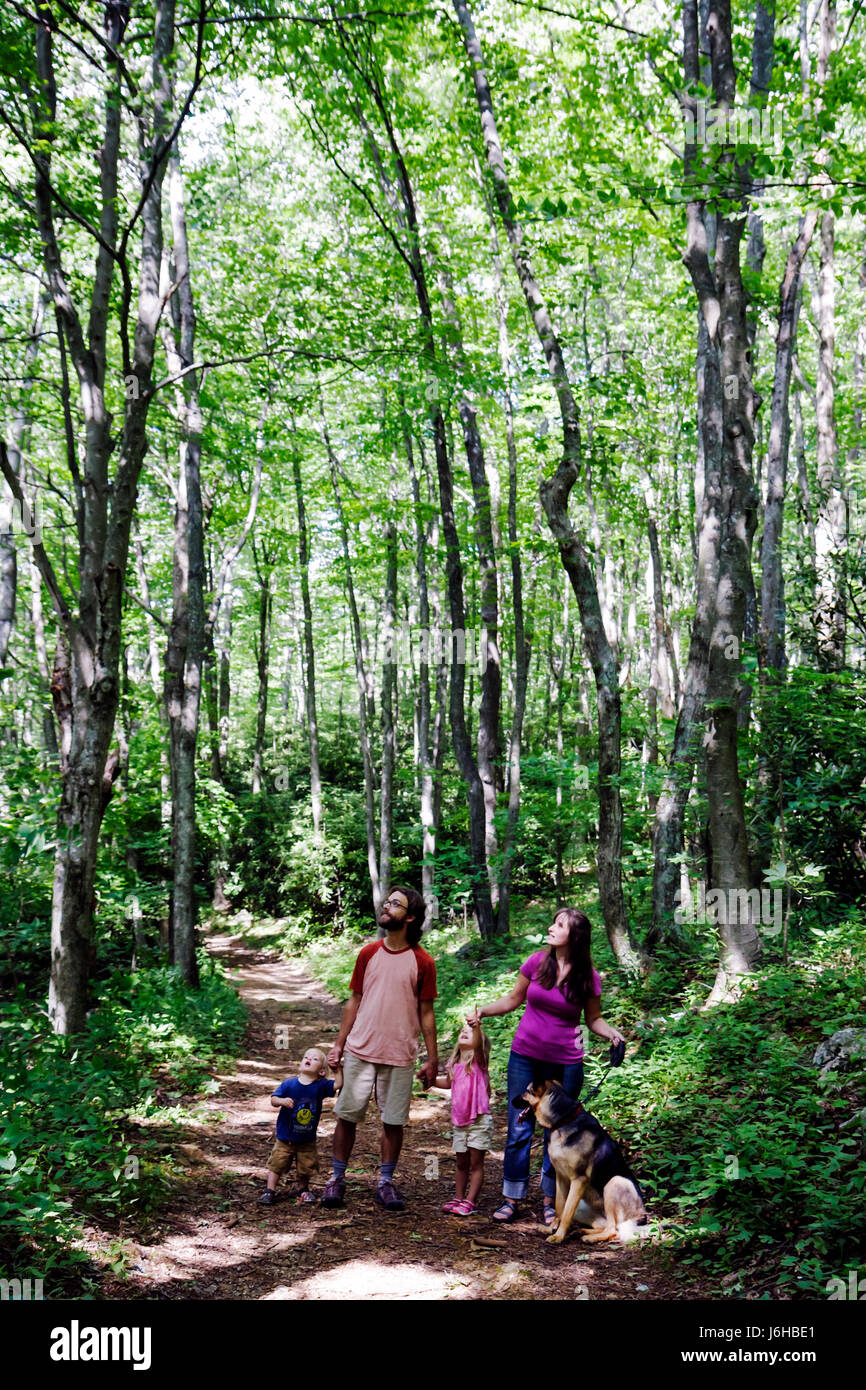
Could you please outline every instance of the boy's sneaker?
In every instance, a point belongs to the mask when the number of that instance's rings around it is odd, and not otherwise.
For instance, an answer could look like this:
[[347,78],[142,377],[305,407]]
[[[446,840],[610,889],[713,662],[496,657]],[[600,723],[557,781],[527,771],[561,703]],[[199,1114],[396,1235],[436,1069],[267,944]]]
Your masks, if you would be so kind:
[[326,1185],[321,1198],[321,1204],[328,1208],[344,1206],[345,1182],[343,1178],[332,1177]]
[[376,1192],[376,1201],[388,1211],[401,1211],[405,1209],[405,1203],[399,1191],[393,1182],[386,1180],[379,1183]]
[[261,1195],[258,1200],[258,1203],[265,1206],[270,1206],[274,1205],[276,1198],[275,1193],[267,1188]]

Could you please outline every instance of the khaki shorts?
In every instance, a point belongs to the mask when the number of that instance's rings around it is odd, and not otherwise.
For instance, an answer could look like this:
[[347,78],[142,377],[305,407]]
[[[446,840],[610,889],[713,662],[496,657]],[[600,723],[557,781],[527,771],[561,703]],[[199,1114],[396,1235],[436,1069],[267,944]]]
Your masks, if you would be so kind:
[[470,1148],[487,1152],[491,1149],[493,1141],[493,1119],[491,1113],[479,1114],[470,1124],[463,1126],[455,1126],[453,1131],[452,1148],[453,1153],[465,1153]]
[[369,1100],[374,1091],[382,1122],[389,1125],[403,1126],[408,1122],[415,1065],[399,1067],[365,1061],[346,1051],[343,1064],[343,1086],[334,1108],[334,1115],[350,1123],[361,1123],[365,1118]]
[[299,1179],[309,1178],[319,1171],[316,1141],[300,1144],[276,1139],[267,1164],[268,1170],[280,1175],[291,1167],[294,1158],[297,1163],[297,1174]]

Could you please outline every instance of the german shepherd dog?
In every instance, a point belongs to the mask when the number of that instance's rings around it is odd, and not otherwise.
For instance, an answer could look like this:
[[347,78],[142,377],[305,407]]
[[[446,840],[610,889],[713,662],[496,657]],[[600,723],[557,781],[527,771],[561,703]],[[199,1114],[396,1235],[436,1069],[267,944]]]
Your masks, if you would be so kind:
[[532,1110],[538,1122],[549,1131],[548,1152],[556,1174],[555,1208],[557,1220],[547,1242],[559,1244],[565,1240],[581,1204],[591,1229],[583,1238],[589,1243],[619,1238],[625,1240],[633,1237],[636,1225],[646,1225],[647,1217],[641,1190],[618,1145],[596,1118],[571,1098],[557,1081],[547,1080],[531,1086],[511,1103],[517,1107],[526,1102],[525,1114]]

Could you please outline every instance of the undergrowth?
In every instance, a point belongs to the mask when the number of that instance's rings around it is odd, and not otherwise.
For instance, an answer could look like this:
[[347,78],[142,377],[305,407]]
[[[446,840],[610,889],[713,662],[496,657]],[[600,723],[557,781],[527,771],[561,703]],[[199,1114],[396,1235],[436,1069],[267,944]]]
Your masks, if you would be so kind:
[[[188,991],[176,970],[167,967],[115,974],[106,982],[84,1033],[69,1039],[52,1034],[45,1012],[20,993],[3,1007],[0,1027],[0,1274],[8,1278],[42,1277],[47,1297],[55,1296],[74,1272],[78,1291],[86,1287],[86,1255],[76,1247],[85,1217],[107,1222],[155,1209],[165,1183],[147,1136],[133,1133],[132,1123],[162,1114],[164,1089],[186,1097],[214,1088],[209,1072],[220,1059],[239,1050],[247,1012],[219,966],[204,950],[199,953],[201,989]],[[184,1110],[169,1111],[174,1121],[185,1119]]]

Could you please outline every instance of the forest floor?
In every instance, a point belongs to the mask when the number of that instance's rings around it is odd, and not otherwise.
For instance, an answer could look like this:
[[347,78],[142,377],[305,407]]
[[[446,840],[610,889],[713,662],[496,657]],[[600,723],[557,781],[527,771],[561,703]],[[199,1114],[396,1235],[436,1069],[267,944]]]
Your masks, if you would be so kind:
[[[170,1134],[169,1152],[186,1166],[174,1177],[157,1217],[122,1224],[119,1246],[128,1259],[125,1273],[104,1272],[98,1296],[104,1299],[234,1300],[369,1299],[450,1300],[626,1299],[657,1300],[711,1297],[712,1290],[674,1277],[665,1264],[663,1247],[649,1240],[586,1247],[575,1232],[561,1248],[545,1244],[537,1179],[533,1179],[532,1200],[521,1208],[525,1218],[503,1227],[490,1218],[500,1191],[505,1126],[501,1102],[495,1106],[496,1148],[488,1155],[479,1216],[464,1218],[443,1215],[440,1205],[453,1194],[449,1102],[443,1094],[415,1095],[396,1179],[408,1203],[403,1213],[388,1213],[374,1205],[380,1127],[373,1101],[359,1133],[348,1172],[346,1208],[330,1210],[293,1201],[285,1184],[271,1209],[259,1205],[275,1120],[268,1096],[308,1045],[330,1046],[339,1023],[341,1005],[297,963],[231,935],[212,934],[207,946],[222,961],[250,1010],[244,1050],[231,1071],[216,1075],[221,1091],[197,1106],[198,1119]],[[333,1115],[326,1108],[319,1129],[320,1172],[312,1186],[319,1194],[329,1174]]]

